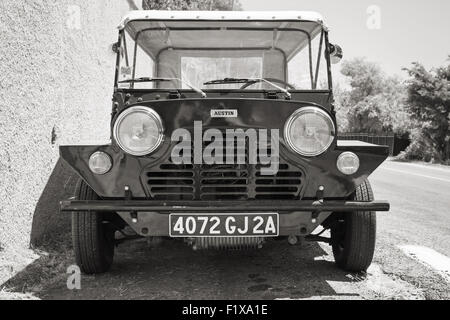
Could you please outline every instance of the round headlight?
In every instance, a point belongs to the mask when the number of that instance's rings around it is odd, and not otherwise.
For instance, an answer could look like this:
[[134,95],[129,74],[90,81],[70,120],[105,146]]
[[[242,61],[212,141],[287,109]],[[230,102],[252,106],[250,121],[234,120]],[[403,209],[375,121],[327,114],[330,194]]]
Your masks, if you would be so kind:
[[337,163],[337,167],[340,172],[346,175],[351,175],[357,172],[359,168],[360,164],[360,161],[358,156],[352,152],[343,152],[338,158]]
[[301,155],[306,156],[316,156],[321,154],[327,150],[333,142],[335,135],[335,127],[332,119],[326,112],[319,108],[315,107],[303,107],[305,108],[298,109],[288,120],[285,126],[284,135],[286,141],[290,148]]
[[110,157],[107,153],[99,151],[94,153],[90,156],[89,163],[89,167],[92,172],[96,174],[101,175],[105,174],[110,171],[110,170],[112,166],[112,161]]
[[137,106],[125,110],[120,114],[115,123],[113,131],[114,139],[122,150],[132,155],[139,156],[147,155],[156,150],[163,140],[163,127],[161,119],[157,113],[154,110],[147,107]]

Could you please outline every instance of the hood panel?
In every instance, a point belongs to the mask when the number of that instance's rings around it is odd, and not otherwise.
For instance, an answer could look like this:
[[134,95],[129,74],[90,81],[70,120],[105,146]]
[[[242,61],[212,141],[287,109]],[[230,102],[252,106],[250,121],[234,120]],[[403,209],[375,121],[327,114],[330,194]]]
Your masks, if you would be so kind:
[[[323,107],[319,104],[307,102],[280,100],[254,99],[178,99],[174,100],[167,100],[144,102],[137,104],[149,107],[155,110],[161,117],[164,123],[166,134],[170,134],[174,130],[180,128],[184,128],[188,129],[193,127],[195,121],[201,121],[204,128],[250,128],[283,129],[286,122],[293,112],[302,107],[314,105],[318,107]],[[234,115],[227,117],[212,117],[212,111],[229,111]]]

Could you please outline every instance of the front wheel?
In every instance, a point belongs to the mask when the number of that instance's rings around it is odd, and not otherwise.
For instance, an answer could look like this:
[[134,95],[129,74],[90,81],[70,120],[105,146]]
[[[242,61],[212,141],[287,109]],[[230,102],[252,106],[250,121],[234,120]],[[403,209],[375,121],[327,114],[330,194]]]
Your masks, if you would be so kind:
[[[114,230],[108,222],[103,218],[103,214],[99,212],[87,212],[74,212],[72,215],[72,235],[73,245],[76,261],[82,272],[89,274],[93,274],[102,273],[108,271],[112,264],[114,252]],[[81,179],[76,186],[76,196],[78,200],[97,200],[99,196]]]
[[[376,213],[372,211],[357,211],[337,214],[335,222],[331,229],[331,235],[333,254],[337,265],[344,270],[354,272],[366,271],[372,261],[375,249],[376,233]],[[369,181],[365,180],[356,190],[352,198],[357,201],[370,202],[374,199],[372,190]]]

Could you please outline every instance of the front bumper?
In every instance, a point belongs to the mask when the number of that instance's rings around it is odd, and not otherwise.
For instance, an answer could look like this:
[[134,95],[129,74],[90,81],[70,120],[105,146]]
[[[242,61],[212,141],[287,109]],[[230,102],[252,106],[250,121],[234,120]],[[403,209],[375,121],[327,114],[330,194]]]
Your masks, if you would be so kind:
[[87,201],[72,200],[72,201],[61,201],[61,212],[116,212],[138,235],[146,237],[151,236],[169,236],[169,217],[171,213],[205,214],[232,213],[279,213],[279,236],[286,236],[294,235],[299,236],[308,236],[334,212],[369,211],[389,211],[389,203],[382,201],[363,202],[347,201],[315,201],[311,200],[291,201],[164,201],[142,200],[109,200]]
[[387,201],[358,202],[352,201],[314,201],[310,200],[290,201],[164,201],[142,200],[104,200],[92,201],[70,200],[60,202],[60,207],[62,212],[86,211],[109,212],[160,212],[158,213],[185,212],[191,213],[200,212],[269,212],[274,211],[282,213],[285,212],[339,212],[364,211],[389,211],[390,206]]

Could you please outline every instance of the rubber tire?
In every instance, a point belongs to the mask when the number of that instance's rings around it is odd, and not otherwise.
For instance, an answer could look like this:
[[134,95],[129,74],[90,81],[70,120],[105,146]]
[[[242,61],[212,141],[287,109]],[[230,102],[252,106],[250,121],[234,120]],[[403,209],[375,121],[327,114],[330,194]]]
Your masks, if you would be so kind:
[[[354,212],[344,213],[339,217],[341,221],[338,225],[331,229],[333,254],[337,265],[344,270],[354,272],[365,272],[371,264],[375,250],[376,236],[376,213],[373,211],[356,211]],[[374,198],[371,186],[368,180],[365,180],[356,190],[352,197],[353,200],[367,202],[373,201]]]
[[[84,212],[72,212],[72,238],[74,251],[77,264],[83,273],[88,274],[96,274],[103,273],[109,270],[113,261],[115,240],[114,239],[114,232],[108,225],[104,223],[103,215],[98,212]],[[83,180],[79,180],[76,189],[76,198],[79,200],[96,200],[100,198]]]

